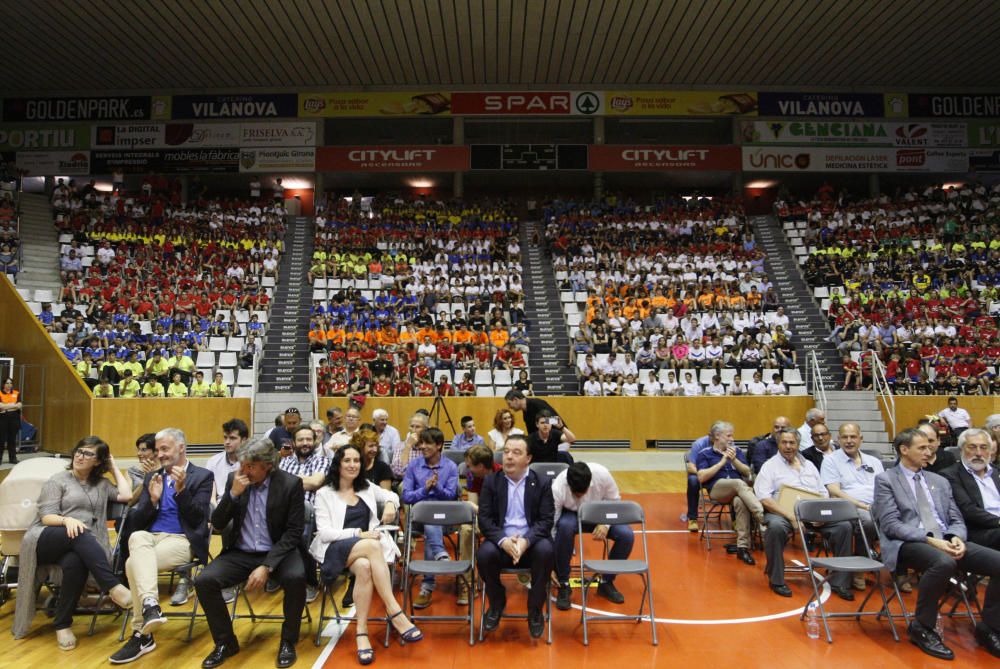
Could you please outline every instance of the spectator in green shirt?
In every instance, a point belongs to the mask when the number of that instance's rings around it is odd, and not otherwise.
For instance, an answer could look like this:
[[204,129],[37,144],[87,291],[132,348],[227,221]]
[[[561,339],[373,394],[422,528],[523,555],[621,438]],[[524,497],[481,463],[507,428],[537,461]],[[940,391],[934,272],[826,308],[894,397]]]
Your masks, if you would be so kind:
[[208,397],[210,386],[204,379],[204,374],[201,370],[194,373],[194,381],[190,388],[190,397]]
[[179,397],[183,398],[188,396],[188,388],[182,381],[180,372],[174,372],[172,376],[172,380],[166,392],[167,397],[175,398]]
[[164,387],[156,377],[150,376],[142,388],[142,393],[143,397],[164,397],[165,395]]
[[139,396],[140,390],[140,384],[135,378],[131,369],[125,369],[123,372],[123,378],[119,385],[119,398],[134,398]]

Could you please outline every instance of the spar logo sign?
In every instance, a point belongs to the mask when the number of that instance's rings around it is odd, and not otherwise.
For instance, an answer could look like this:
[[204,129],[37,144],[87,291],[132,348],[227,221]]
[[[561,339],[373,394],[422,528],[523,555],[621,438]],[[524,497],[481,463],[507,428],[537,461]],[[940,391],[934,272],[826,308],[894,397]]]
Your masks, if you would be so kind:
[[916,168],[924,166],[927,160],[925,149],[901,149],[896,152],[896,166],[902,168]]
[[930,135],[930,129],[926,124],[913,123],[897,125],[895,132],[895,143],[897,146],[922,147],[929,145]]
[[574,102],[574,106],[577,113],[585,115],[592,115],[598,113],[601,107],[600,101],[600,97],[596,94],[592,92],[582,92],[577,94]]

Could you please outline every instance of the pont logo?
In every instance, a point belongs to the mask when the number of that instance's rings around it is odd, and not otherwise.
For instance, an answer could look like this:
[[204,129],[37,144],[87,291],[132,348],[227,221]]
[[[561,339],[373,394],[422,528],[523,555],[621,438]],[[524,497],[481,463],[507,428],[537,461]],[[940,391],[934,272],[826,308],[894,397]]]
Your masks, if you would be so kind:
[[926,164],[926,151],[922,149],[903,149],[896,152],[896,163],[898,167],[920,167]]
[[912,123],[909,124],[902,124],[897,127],[895,131],[895,142],[897,146],[928,146],[930,128],[924,124]]

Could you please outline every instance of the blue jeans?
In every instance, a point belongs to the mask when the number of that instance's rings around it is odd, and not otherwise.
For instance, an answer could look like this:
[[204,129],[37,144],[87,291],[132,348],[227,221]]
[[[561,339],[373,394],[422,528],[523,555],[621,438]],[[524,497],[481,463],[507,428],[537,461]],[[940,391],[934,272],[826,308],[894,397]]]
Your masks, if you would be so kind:
[[[424,540],[424,554],[423,559],[428,560],[436,560],[443,556],[448,556],[443,540],[444,528],[439,525],[424,525],[422,529]],[[433,591],[435,588],[435,577],[432,575],[425,575],[422,581],[421,590],[426,591]]]
[[[570,562],[573,552],[574,543],[578,527],[578,517],[576,512],[564,509],[556,526],[555,542],[555,570],[557,578],[560,583],[567,583],[570,575]],[[634,542],[634,534],[632,528],[627,525],[611,525],[607,536],[612,543],[608,558],[614,560],[623,560],[629,558]],[[596,526],[592,524],[583,524],[583,532],[592,532]],[[602,579],[609,583],[614,581],[614,575],[609,575]]]

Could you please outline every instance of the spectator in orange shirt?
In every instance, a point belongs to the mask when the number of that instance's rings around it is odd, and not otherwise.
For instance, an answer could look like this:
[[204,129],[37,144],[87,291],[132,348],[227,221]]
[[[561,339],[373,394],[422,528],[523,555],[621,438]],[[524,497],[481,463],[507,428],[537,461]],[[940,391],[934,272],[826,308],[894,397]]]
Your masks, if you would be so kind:
[[502,349],[509,342],[509,336],[508,332],[498,325],[495,325],[489,334],[489,339],[492,346],[496,349]]

